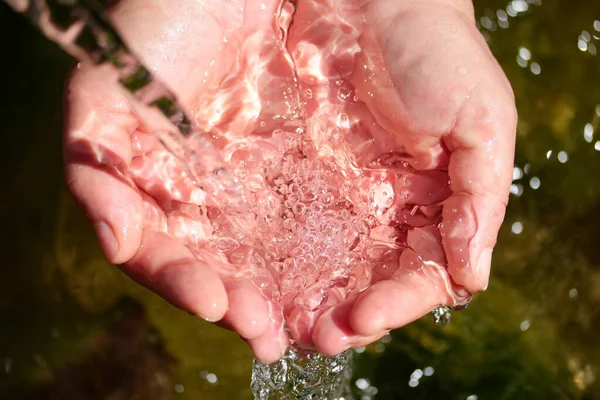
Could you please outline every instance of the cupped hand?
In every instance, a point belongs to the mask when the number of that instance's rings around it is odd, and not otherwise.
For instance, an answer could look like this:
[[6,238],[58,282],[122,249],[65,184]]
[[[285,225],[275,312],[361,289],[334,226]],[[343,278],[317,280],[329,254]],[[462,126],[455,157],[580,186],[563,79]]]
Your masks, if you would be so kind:
[[[375,138],[373,149],[360,148],[360,153],[371,156],[396,151],[416,170],[445,170],[449,174],[451,194],[443,203],[440,234],[425,234],[413,239],[414,247],[401,253],[398,271],[391,278],[376,283],[358,296],[353,296],[320,316],[315,325],[311,338],[315,347],[324,353],[331,354],[370,343],[386,333],[421,317],[440,305],[463,306],[475,292],[487,289],[492,253],[507,204],[513,164],[517,117],[512,90],[504,74],[475,25],[474,11],[470,0],[404,0],[361,0],[355,7],[364,17],[365,31],[357,40],[363,50],[353,61],[352,82],[360,99],[364,102],[378,125],[394,137]],[[342,74],[343,55],[337,61],[337,72]],[[315,9],[306,11],[306,18],[315,17]],[[332,70],[336,70],[336,61],[332,61]]]
[[[192,241],[201,242],[211,235],[211,227],[203,207],[204,194],[186,179],[183,172],[136,115],[118,81],[115,73],[108,65],[96,69],[80,63],[69,78],[66,96],[67,115],[64,142],[64,152],[66,179],[69,189],[91,220],[107,259],[118,266],[136,281],[157,293],[173,304],[195,315],[234,330],[250,343],[257,358],[266,362],[273,361],[282,355],[289,344],[280,315],[251,282],[224,274],[214,264],[223,261],[200,257],[187,245]],[[109,13],[115,26],[132,49],[153,72],[176,93],[180,101],[192,116],[207,101],[212,83],[217,82],[234,66],[235,58],[226,58],[227,36],[242,28],[252,32],[264,30],[266,36],[274,36],[272,18],[275,1],[262,2],[272,11],[267,14],[258,2],[222,1],[123,0]]]
[[[311,16],[312,5],[339,8],[366,23],[364,34],[354,35],[363,52],[341,63],[352,68],[345,72],[376,124],[394,136],[362,154],[367,158],[395,151],[410,155],[410,165],[417,170],[439,169],[449,171],[452,194],[444,203],[442,237],[426,237],[400,258],[400,267],[391,279],[385,280],[329,309],[312,321],[308,339],[291,324],[291,337],[328,355],[363,345],[431,311],[437,305],[455,305],[458,292],[462,297],[487,287],[492,249],[504,214],[512,168],[516,118],[510,86],[476,28],[470,2],[432,1],[363,0],[350,3],[339,1],[299,2],[290,34],[290,45],[315,36],[313,20],[323,16]],[[66,175],[69,187],[92,221],[109,262],[119,264],[125,273],[177,306],[234,330],[249,342],[259,361],[275,361],[290,344],[281,309],[251,282],[228,273],[221,257],[194,248],[213,234],[203,206],[204,195],[186,180],[181,172],[134,113],[109,68],[92,69],[82,65],[70,78],[67,97],[68,113],[65,146]],[[215,1],[205,2],[124,0],[111,13],[113,21],[135,52],[178,96],[191,115],[206,114],[205,108],[214,107],[213,88],[231,71],[258,68],[254,65],[239,66],[234,55],[224,50],[235,32],[264,32],[266,48],[281,33],[273,20],[278,2]],[[251,109],[255,91],[251,88],[235,92],[242,111]],[[273,75],[288,75],[283,60],[275,60],[267,67]],[[250,124],[241,111],[229,127],[243,132]],[[437,255],[436,262],[424,264],[420,252]],[[320,47],[327,42],[326,32],[314,41]],[[363,65],[375,65],[366,77]],[[272,84],[273,94],[281,88]]]

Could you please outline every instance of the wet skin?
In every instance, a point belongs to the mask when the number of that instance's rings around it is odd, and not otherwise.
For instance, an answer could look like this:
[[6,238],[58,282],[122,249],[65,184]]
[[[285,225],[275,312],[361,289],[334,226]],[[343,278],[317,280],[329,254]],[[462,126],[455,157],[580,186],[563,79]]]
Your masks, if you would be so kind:
[[[516,118],[511,88],[476,28],[470,1],[362,1],[359,8],[373,27],[372,38],[379,44],[394,87],[375,95],[388,101],[371,104],[370,110],[400,136],[399,141],[413,157],[412,165],[417,169],[448,168],[453,195],[444,203],[443,248],[453,282],[471,293],[487,288],[492,250],[504,215],[512,173]],[[162,222],[166,218],[159,201],[138,188],[139,170],[132,167],[140,155],[156,144],[144,142],[148,135],[117,86],[108,84],[111,72],[107,69],[92,70],[84,66],[71,75],[67,93],[68,115],[65,142],[66,177],[70,190],[91,218],[108,261],[120,265],[124,272],[180,308],[234,330],[248,341],[258,359],[268,362],[277,359],[290,343],[281,323],[270,319],[270,305],[250,282],[221,278],[213,269],[197,260],[187,247],[174,237]],[[257,5],[240,10],[244,2],[209,2],[204,6],[187,2],[154,2],[152,6],[140,0],[122,1],[111,14],[126,40],[175,92],[190,111],[202,104],[205,85],[203,75],[212,59],[219,62],[225,34],[237,30],[263,25],[270,30],[269,13],[262,12]],[[446,292],[429,283],[418,273],[379,283],[358,296],[324,313],[316,323],[312,336],[314,348],[330,355],[371,342],[389,330],[405,325],[449,300]]]

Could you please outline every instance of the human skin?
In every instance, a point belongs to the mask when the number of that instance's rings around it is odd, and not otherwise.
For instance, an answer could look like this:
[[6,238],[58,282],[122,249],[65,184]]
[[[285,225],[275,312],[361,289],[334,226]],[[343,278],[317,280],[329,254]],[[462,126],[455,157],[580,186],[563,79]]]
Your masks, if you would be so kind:
[[[442,235],[449,274],[454,284],[472,293],[487,288],[492,252],[504,215],[512,172],[517,117],[511,87],[475,25],[472,4],[467,0],[363,0],[357,1],[372,30],[371,35],[381,48],[385,64],[394,85],[379,97],[388,100],[371,104],[370,109],[392,131],[399,133],[416,169],[447,168],[451,181],[452,195],[444,202]],[[131,110],[128,100],[114,81],[113,73],[108,66],[94,69],[83,66],[70,75],[66,96],[67,116],[64,143],[65,170],[68,187],[91,220],[107,259],[141,284],[188,312],[233,330],[249,343],[258,359],[266,363],[278,359],[289,346],[289,338],[280,321],[270,319],[270,304],[250,282],[222,277],[193,256],[192,252],[156,221],[164,217],[156,200],[137,187],[131,167],[140,154],[132,144],[144,129]],[[219,61],[225,34],[245,26],[270,26],[270,13],[261,13],[257,2],[247,1],[122,0],[111,12],[113,22],[136,53],[177,94],[184,107],[193,111],[204,99],[207,84],[202,77],[212,59]],[[381,282],[320,315],[312,333],[312,346],[322,353],[335,354],[348,348],[362,346],[450,301],[447,292],[427,283],[418,273]],[[265,1],[268,9],[276,2]]]

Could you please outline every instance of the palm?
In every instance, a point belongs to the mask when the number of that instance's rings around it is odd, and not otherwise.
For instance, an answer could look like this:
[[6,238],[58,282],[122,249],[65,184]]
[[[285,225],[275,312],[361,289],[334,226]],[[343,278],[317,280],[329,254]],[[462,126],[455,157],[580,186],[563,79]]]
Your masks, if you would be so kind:
[[[178,178],[168,191],[160,182],[182,175],[172,168],[164,176],[153,167],[164,152],[132,114],[118,88],[105,86],[107,71],[82,70],[73,76],[70,87],[71,107],[66,142],[67,178],[73,191],[95,224],[109,261],[123,265],[123,271],[181,308],[234,329],[250,343],[259,360],[274,361],[287,346],[289,340],[282,328],[280,313],[254,286],[242,279],[227,278],[227,265],[210,251],[193,244],[212,235],[210,225],[199,211],[196,188]],[[425,13],[417,10],[415,15],[386,20],[377,8],[385,0],[379,0],[353,11],[359,13],[367,11],[380,31],[375,29],[362,46],[381,45],[395,87],[365,84],[358,67],[352,74],[354,85],[364,93],[375,91],[378,102],[361,97],[379,124],[398,135],[380,140],[364,157],[381,154],[383,148],[408,152],[416,169],[449,166],[454,194],[444,205],[445,241],[426,242],[421,252],[443,264],[444,252],[454,284],[452,290],[475,292],[485,285],[489,263],[478,272],[467,263],[476,262],[482,249],[492,247],[502,217],[514,132],[510,90],[471,24],[455,14],[442,12],[450,27],[459,26],[459,32],[432,32]],[[266,2],[264,11],[254,2],[209,2],[202,7],[183,2],[154,2],[151,9],[141,0],[124,1],[113,15],[128,42],[176,93],[189,112],[206,120],[210,117],[211,83],[219,82],[233,61],[222,54],[224,35],[241,27],[273,38],[278,34],[271,21],[276,1]],[[426,274],[412,274],[410,268],[400,268],[398,274],[326,312],[317,320],[310,338],[291,328],[292,335],[326,353],[336,353],[348,347],[366,344],[390,329],[401,326],[427,312],[437,304],[452,304],[452,293],[438,289],[439,281],[427,279]],[[290,46],[311,36],[310,3],[300,3],[290,35]],[[447,211],[456,208],[460,217],[474,222],[464,226]],[[477,177],[469,166],[476,162],[488,175]],[[482,152],[476,148],[494,139],[498,142]],[[431,44],[429,49],[418,45],[418,39]],[[500,157],[495,165],[488,160],[493,156]],[[394,40],[387,40],[387,32],[393,32]],[[408,263],[408,253],[399,262]],[[488,93],[499,95],[493,102]],[[489,183],[496,187],[480,186]]]

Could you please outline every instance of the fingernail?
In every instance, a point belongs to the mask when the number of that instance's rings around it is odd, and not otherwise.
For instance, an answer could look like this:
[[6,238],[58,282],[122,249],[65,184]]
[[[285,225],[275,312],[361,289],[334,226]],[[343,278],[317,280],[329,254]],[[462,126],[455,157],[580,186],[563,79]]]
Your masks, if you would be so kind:
[[107,258],[111,260],[116,256],[119,250],[119,245],[114,235],[113,231],[107,223],[103,221],[100,221],[95,223],[94,227],[98,237],[103,250]]
[[488,288],[490,272],[491,267],[491,263],[493,248],[486,248],[481,252],[477,267],[476,275],[476,279],[479,285],[484,291]]

